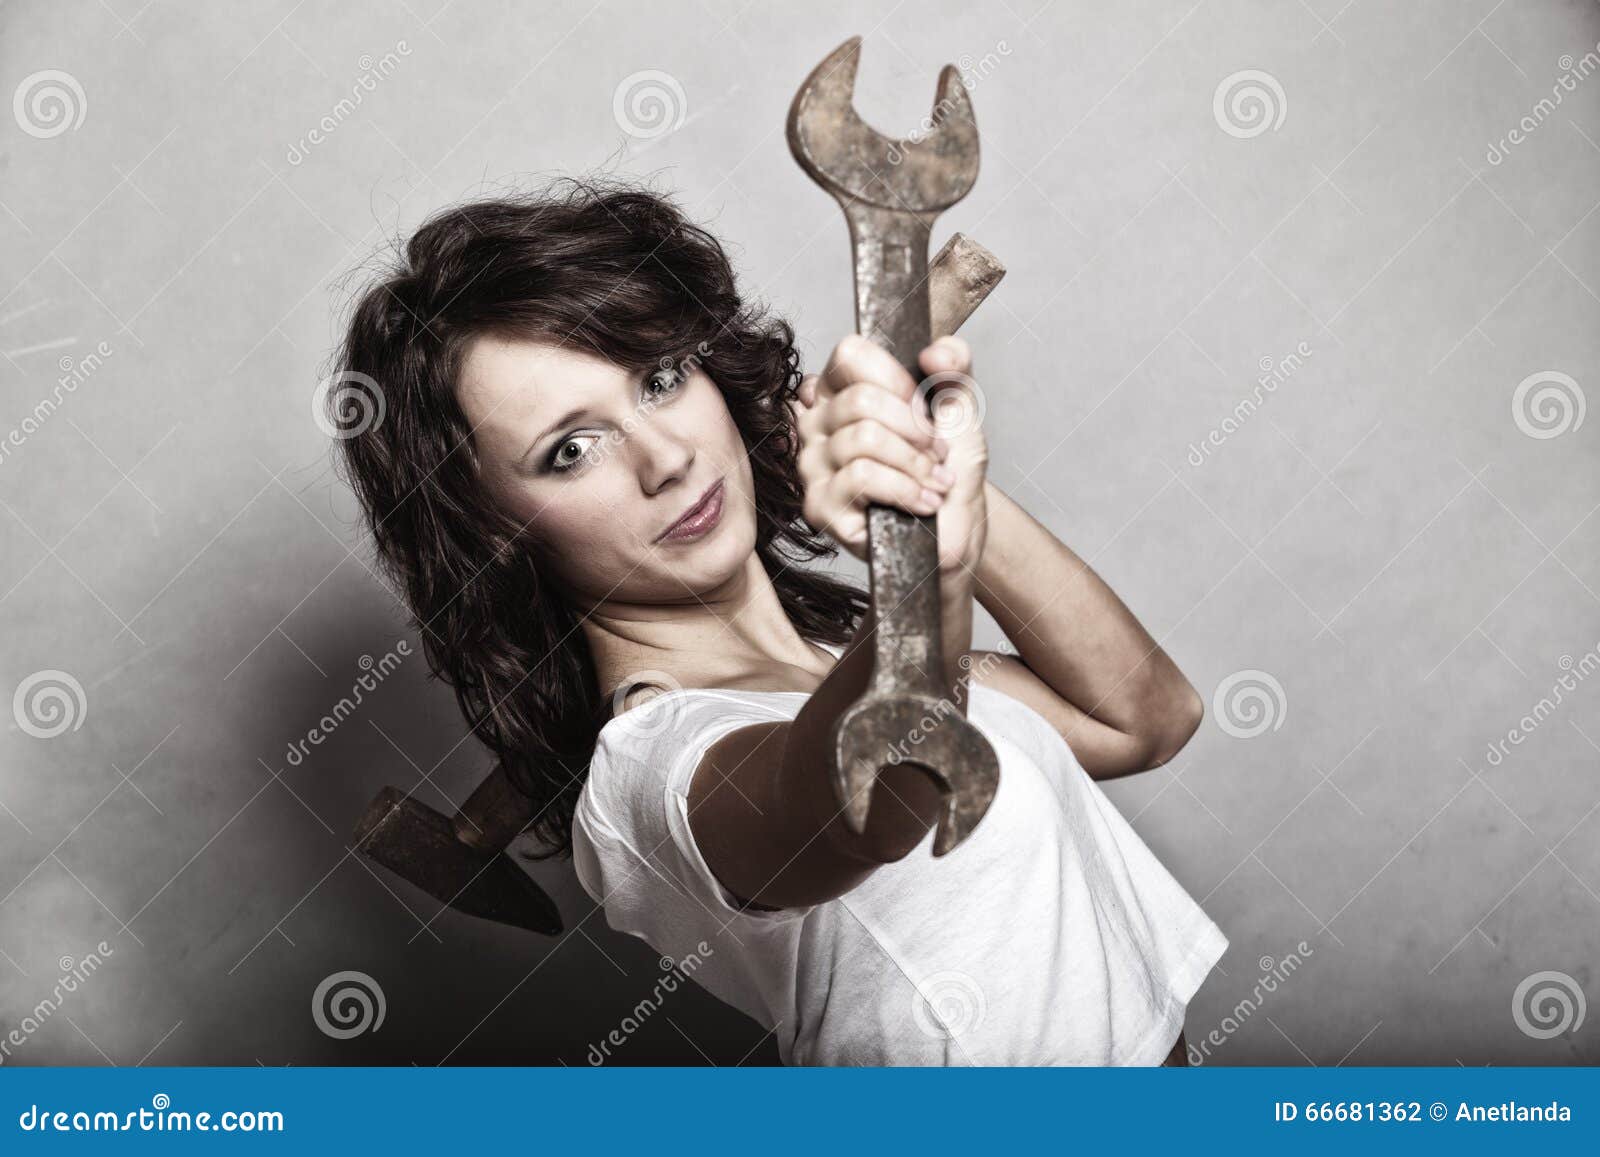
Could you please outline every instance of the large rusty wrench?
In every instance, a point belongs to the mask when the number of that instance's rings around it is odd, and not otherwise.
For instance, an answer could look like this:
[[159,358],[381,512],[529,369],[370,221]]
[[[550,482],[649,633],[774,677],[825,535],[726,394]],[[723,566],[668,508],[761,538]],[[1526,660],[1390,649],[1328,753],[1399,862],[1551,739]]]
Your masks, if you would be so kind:
[[[848,39],[816,67],[801,86],[788,110],[787,135],[791,151],[807,174],[838,201],[847,220],[854,259],[857,331],[882,343],[920,384],[924,378],[916,358],[931,339],[928,250],[932,223],[939,213],[965,196],[978,176],[978,137],[970,101],[957,69],[947,64],[940,72],[930,133],[920,139],[891,140],[865,124],[852,106],[861,42],[859,36]],[[918,516],[894,506],[871,504],[868,511],[869,567],[876,626],[873,674],[864,695],[840,717],[835,733],[834,789],[850,828],[863,832],[878,771],[899,753],[932,775],[945,797],[932,851],[938,857],[960,845],[986,812],[998,786],[999,764],[988,740],[949,701],[936,671],[943,671],[936,515]],[[919,388],[911,403],[931,422],[925,389]]]

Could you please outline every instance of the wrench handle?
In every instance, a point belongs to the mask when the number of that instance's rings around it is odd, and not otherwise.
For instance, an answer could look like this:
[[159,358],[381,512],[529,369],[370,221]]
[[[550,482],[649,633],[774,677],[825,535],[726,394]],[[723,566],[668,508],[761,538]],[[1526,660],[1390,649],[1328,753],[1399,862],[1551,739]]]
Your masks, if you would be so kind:
[[[944,693],[940,685],[943,661],[936,515],[917,515],[895,506],[873,503],[867,508],[870,582],[877,622],[872,690],[879,695],[920,691],[938,697]],[[850,232],[855,269],[857,332],[881,343],[919,384],[925,379],[916,357],[932,339],[929,287],[929,239],[935,214],[884,208],[859,201],[842,203]],[[922,419],[932,425],[926,392],[920,389],[912,400]]]
[[919,691],[938,700],[947,694],[938,681],[943,672],[942,613],[937,571],[936,515],[916,515],[894,506],[873,503],[868,506],[869,570],[875,618],[875,663],[869,688],[874,695],[887,696]]

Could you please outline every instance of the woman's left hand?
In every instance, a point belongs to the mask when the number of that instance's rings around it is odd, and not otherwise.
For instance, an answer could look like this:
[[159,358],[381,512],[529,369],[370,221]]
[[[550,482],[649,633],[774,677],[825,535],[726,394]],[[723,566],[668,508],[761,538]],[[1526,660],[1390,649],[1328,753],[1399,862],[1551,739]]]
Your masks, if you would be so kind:
[[[939,338],[919,352],[918,364],[924,376],[922,383],[910,383],[909,374],[900,396],[922,408],[912,408],[915,415],[930,411],[930,427],[943,443],[943,462],[956,476],[938,504],[936,515],[940,581],[971,580],[984,553],[987,523],[986,486],[988,451],[982,420],[984,407],[981,389],[971,377],[972,353],[965,340],[952,335]],[[811,409],[817,399],[820,377],[830,395],[848,388],[856,367],[842,364],[838,350],[821,375],[807,375],[799,385],[796,414]],[[887,351],[875,344],[861,345],[862,356],[882,361],[885,381],[895,376],[894,364]],[[926,403],[917,397],[917,391],[926,396]]]

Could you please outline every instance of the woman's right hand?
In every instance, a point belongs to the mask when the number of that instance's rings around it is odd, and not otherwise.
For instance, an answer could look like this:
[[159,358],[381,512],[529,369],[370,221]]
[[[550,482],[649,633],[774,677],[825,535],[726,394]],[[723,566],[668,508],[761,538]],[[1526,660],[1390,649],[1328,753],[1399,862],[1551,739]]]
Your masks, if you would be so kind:
[[949,447],[928,421],[918,421],[910,408],[918,384],[887,350],[867,337],[850,333],[836,344],[821,374],[804,377],[794,408],[801,443],[798,464],[804,491],[803,516],[814,530],[827,534],[858,559],[868,560],[867,507],[872,503],[894,506],[920,516],[936,514],[955,477],[944,463]]

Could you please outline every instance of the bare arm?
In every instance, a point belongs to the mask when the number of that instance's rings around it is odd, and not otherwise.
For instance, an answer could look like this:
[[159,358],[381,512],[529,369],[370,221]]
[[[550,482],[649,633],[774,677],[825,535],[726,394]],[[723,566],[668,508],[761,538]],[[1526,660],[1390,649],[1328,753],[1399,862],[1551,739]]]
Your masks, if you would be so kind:
[[[831,784],[831,736],[836,719],[864,692],[871,672],[877,618],[870,606],[857,633],[838,662],[792,720],[754,725],[731,732],[708,749],[690,785],[689,806],[691,832],[713,873],[729,892],[760,907],[777,908],[820,903],[852,890],[882,864],[898,860],[913,850],[937,821],[943,801],[938,788],[923,770],[907,762],[883,767],[874,788],[865,830],[860,836],[848,829]],[[970,635],[972,597],[950,588],[945,593],[945,665],[943,684],[952,702],[965,703],[965,688],[956,675]]]
[[1203,716],[1203,701],[1187,679],[1108,585],[1085,562],[1001,490],[987,482],[988,542],[976,569],[976,596],[1021,655],[973,665],[978,679],[1027,703],[1056,725],[1087,772],[1095,778],[1111,778],[1154,767],[1171,759],[1193,735]]

